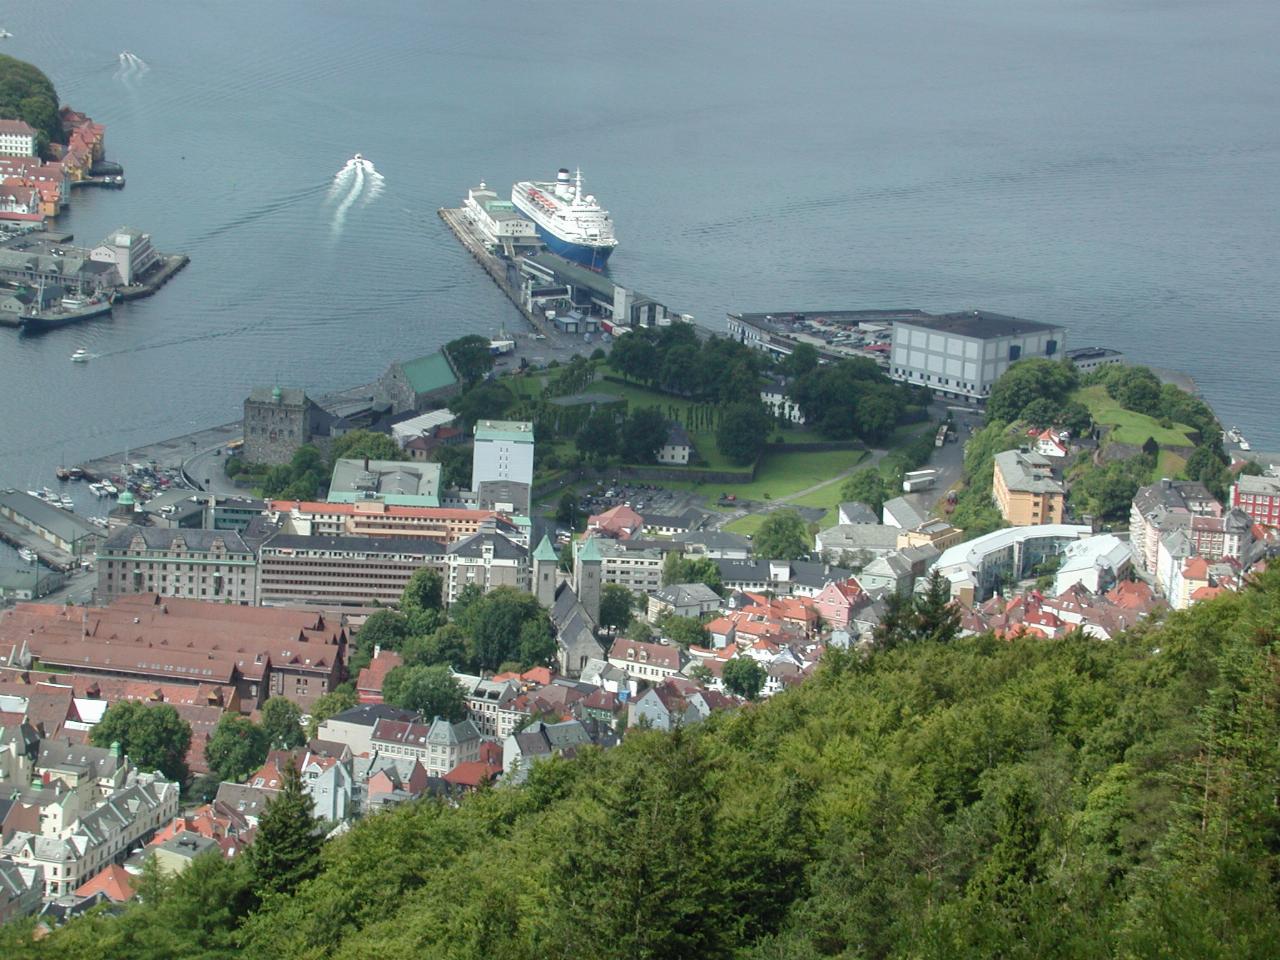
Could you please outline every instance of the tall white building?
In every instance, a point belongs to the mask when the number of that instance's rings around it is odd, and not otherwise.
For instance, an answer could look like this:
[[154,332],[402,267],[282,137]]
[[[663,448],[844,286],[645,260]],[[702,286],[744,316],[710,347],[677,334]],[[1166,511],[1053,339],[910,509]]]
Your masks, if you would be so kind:
[[986,400],[994,383],[1015,361],[1037,357],[1058,359],[1063,356],[1065,333],[1064,327],[981,311],[966,311],[936,316],[925,316],[895,321],[889,374],[893,379],[925,386],[946,397],[978,403]]
[[14,119],[2,119],[0,123],[0,155],[11,156],[32,157],[36,155],[36,133],[25,121]]
[[471,489],[478,492],[481,481],[510,481],[528,485],[532,485],[534,454],[534,435],[532,423],[523,421],[480,420],[476,425],[474,432],[474,457]]

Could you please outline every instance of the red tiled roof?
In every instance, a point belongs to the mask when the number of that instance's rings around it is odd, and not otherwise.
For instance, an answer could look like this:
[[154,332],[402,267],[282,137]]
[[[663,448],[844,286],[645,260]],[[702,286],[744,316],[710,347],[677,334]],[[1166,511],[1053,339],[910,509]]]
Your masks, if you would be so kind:
[[81,897],[89,897],[101,892],[114,902],[121,903],[132,899],[135,893],[131,875],[119,864],[111,864],[76,889],[75,895]]

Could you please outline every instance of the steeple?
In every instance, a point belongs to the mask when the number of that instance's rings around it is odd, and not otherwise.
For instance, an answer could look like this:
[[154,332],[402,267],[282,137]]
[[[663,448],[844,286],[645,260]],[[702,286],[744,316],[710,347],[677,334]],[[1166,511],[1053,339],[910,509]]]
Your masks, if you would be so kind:
[[536,598],[543,606],[550,607],[554,605],[558,578],[557,574],[559,559],[553,546],[545,534],[532,554],[533,566],[534,590]]

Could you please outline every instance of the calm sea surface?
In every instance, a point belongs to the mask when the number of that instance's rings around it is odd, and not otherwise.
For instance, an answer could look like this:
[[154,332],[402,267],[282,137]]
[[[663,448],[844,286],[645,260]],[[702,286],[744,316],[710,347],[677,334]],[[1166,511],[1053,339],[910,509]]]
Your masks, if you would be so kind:
[[[1277,231],[1280,226],[1280,9],[1274,0],[1065,0],[772,2],[683,0],[532,0],[184,2],[137,0],[111,6],[47,0],[8,7],[0,51],[39,64],[67,102],[108,125],[108,153],[127,167],[125,192],[80,192],[61,225],[89,244],[123,223],[149,231],[160,250],[189,252],[193,263],[156,297],[119,308],[115,318],[26,340],[0,329],[0,484],[52,483],[51,467],[234,419],[252,386],[277,382],[317,392],[370,380],[392,360],[423,353],[464,332],[492,332],[519,319],[434,215],[482,178],[498,187],[578,164],[613,215],[622,244],[610,264],[614,276],[721,331],[726,311],[830,307],[986,308],[1068,325],[1070,345],[1107,344],[1150,363],[1190,371],[1218,412],[1260,448],[1280,449]],[[373,160],[381,177],[334,179],[356,151]],[[67,359],[82,344],[97,357],[82,367]]]

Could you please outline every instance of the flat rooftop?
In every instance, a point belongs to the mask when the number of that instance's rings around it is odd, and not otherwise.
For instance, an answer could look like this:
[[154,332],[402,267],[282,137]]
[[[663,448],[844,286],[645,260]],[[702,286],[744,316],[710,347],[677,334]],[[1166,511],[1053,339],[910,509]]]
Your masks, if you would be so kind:
[[800,322],[824,322],[850,324],[865,323],[884,323],[930,317],[926,312],[913,308],[886,308],[888,309],[777,311],[762,313],[729,313],[730,317],[756,325],[782,324],[788,325]]
[[917,318],[903,318],[905,323],[937,332],[981,339],[992,339],[1034,333],[1060,331],[1065,328],[1057,325],[1028,320],[981,310],[973,310],[939,315],[922,315]]
[[441,469],[440,464],[352,459],[339,459],[334,467],[328,500],[337,503],[379,499],[391,504],[422,506],[438,506]]

